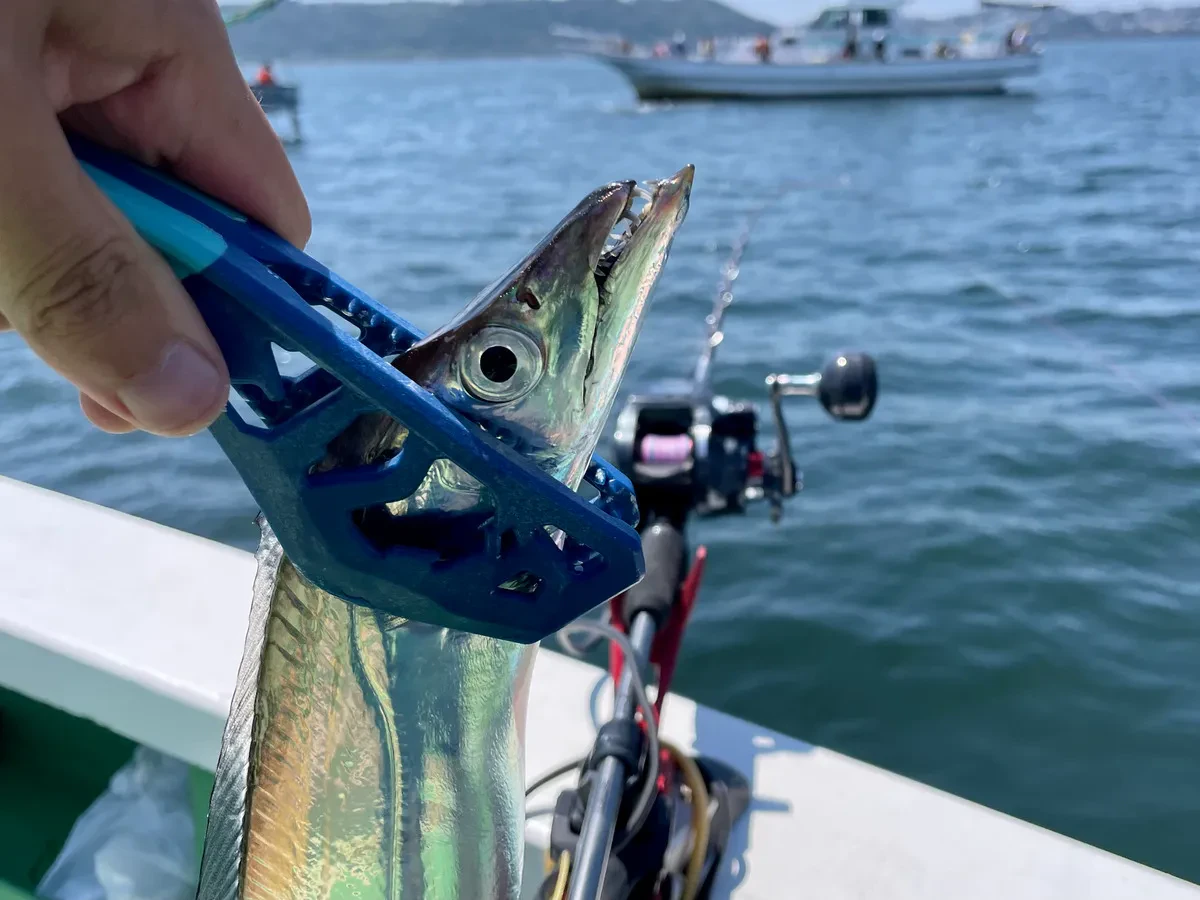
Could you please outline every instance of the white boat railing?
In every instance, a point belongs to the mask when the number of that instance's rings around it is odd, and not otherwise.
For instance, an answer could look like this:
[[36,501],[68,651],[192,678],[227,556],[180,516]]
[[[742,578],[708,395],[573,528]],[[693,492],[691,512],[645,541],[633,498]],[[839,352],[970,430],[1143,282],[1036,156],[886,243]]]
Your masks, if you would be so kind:
[[[254,560],[250,554],[0,476],[0,686],[94,721],[124,736],[202,767],[214,766],[247,625]],[[750,778],[753,796],[750,812],[734,831],[712,899],[885,897],[894,900],[967,897],[977,900],[1058,900],[1074,896],[1097,900],[1199,900],[1200,888],[1110,854],[847,757],[771,731],[671,694],[665,703],[663,736],[678,746],[723,760]],[[531,778],[587,751],[596,733],[592,701],[609,696],[607,676],[594,667],[544,650],[536,664],[530,693],[526,769]],[[546,817],[534,816],[527,829],[526,898],[541,879],[541,854],[548,841]],[[533,809],[548,806],[569,775],[532,796]]]

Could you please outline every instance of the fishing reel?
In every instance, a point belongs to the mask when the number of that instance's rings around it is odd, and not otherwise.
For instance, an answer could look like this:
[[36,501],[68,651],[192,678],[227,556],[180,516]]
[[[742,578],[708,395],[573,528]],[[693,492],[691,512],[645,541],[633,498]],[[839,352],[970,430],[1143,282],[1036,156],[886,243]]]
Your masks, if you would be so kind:
[[839,421],[860,421],[869,417],[879,393],[874,359],[864,353],[841,353],[819,372],[805,375],[770,374],[766,380],[775,436],[774,448],[765,453],[758,447],[759,411],[754,404],[717,396],[704,397],[692,392],[632,395],[618,414],[614,438],[616,466],[630,477],[643,508],[676,508],[682,517],[689,512],[705,517],[744,513],[750,503],[767,500],[773,522],[782,517],[783,500],[794,495],[803,486],[794,462],[783,406],[784,398],[800,396],[815,397],[830,416]]

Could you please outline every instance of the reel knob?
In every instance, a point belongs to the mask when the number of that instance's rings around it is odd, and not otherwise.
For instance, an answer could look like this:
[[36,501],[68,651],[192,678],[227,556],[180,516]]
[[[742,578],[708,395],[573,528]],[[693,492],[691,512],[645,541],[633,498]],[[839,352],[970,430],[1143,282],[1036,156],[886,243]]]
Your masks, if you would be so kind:
[[860,421],[868,418],[876,402],[878,387],[875,362],[868,354],[847,352],[838,355],[823,368],[817,390],[818,397],[823,407],[835,419],[847,421]]

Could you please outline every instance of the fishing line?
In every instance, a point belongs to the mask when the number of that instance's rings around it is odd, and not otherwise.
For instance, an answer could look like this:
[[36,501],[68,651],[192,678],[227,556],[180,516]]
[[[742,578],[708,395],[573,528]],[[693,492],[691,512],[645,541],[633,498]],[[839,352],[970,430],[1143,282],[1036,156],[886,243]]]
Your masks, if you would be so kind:
[[231,13],[226,13],[221,16],[226,27],[245,23],[253,20],[281,4],[284,0],[261,0],[261,2],[255,3],[248,7]]
[[[1026,308],[1040,324],[1064,338],[1093,362],[1107,370],[1136,393],[1145,397],[1195,431],[1200,432],[1200,420],[1179,404],[1172,401],[1154,387],[1117,364],[1102,358],[1094,348],[1036,308],[1032,302],[998,286],[985,276],[975,273],[975,278],[1015,305]],[[711,328],[718,320],[717,316],[733,301],[733,284],[739,274],[741,260],[749,243],[753,230],[765,212],[790,193],[802,188],[832,187],[830,183],[783,181],[776,187],[776,193],[751,209],[734,241],[728,259],[722,268],[718,291],[722,306],[706,321]],[[710,339],[714,348],[723,340],[723,332],[715,331]],[[836,186],[845,187],[850,184],[849,176],[842,175]]]
[[1200,432],[1200,421],[1181,405],[1172,401],[1153,386],[1117,364],[1103,358],[1093,347],[1039,309],[1031,301],[1012,291],[1006,290],[978,272],[973,274],[976,279],[1017,307],[1023,308],[1032,314],[1032,318],[1044,327],[1063,338],[1085,357],[1090,357],[1090,362],[1107,370],[1134,392],[1142,395],[1195,431]]
[[[850,185],[850,176],[843,174],[833,181],[821,181],[785,179],[775,184],[769,193],[746,214],[741,227],[733,240],[728,258],[720,270],[721,276],[717,290],[721,303],[705,320],[710,329],[710,350],[715,348],[724,337],[718,326],[723,312],[733,301],[733,284],[739,275],[741,261],[755,227],[763,215],[772,207],[797,190],[828,188],[844,188]],[[555,635],[559,647],[570,656],[582,658],[604,639],[615,640],[622,635],[599,619],[582,618],[559,631]],[[528,787],[526,796],[580,764],[580,759],[570,761],[541,776]],[[572,632],[587,635],[577,644],[571,637]],[[635,690],[640,680],[640,675],[634,666]],[[626,649],[626,658],[633,659],[632,653]],[[711,352],[706,352],[705,357],[711,360]],[[707,376],[698,374],[698,381]],[[641,696],[646,695],[643,683]]]
[[730,254],[725,264],[721,269],[721,280],[718,286],[719,295],[731,291],[733,282],[737,277],[741,259],[748,245],[752,232],[765,212],[788,196],[800,190],[810,190],[834,188],[843,189],[850,186],[850,177],[844,174],[832,181],[821,181],[786,179],[778,182],[764,198],[747,213],[730,249]]
[[693,377],[693,391],[698,398],[711,394],[711,370],[717,348],[724,340],[723,321],[724,315],[733,301],[733,284],[739,276],[741,262],[755,227],[765,213],[784,198],[801,189],[836,188],[847,188],[850,184],[850,176],[843,174],[834,181],[805,181],[786,179],[776,183],[770,194],[748,212],[731,246],[729,256],[720,270],[721,274],[713,309],[704,320],[708,329],[707,342],[699,357]]
[[[1200,433],[1200,420],[1180,404],[1172,401],[1152,385],[1115,363],[1103,358],[1093,347],[1060,324],[1050,318],[1030,301],[1013,292],[1001,288],[985,277],[976,273],[975,278],[1015,305],[1027,309],[1039,324],[1063,338],[1093,364],[1106,370],[1135,393],[1143,396],[1193,430]],[[729,257],[721,270],[721,278],[717,289],[722,311],[733,301],[733,285],[739,275],[741,262],[753,231],[765,212],[795,190],[806,188],[829,187],[833,185],[808,182],[783,181],[776,188],[776,193],[765,199],[749,212],[732,245]],[[717,330],[710,339],[714,347],[723,340],[723,332]],[[849,176],[843,176],[837,181],[837,186],[849,186]],[[716,321],[716,313],[708,318],[710,328]]]

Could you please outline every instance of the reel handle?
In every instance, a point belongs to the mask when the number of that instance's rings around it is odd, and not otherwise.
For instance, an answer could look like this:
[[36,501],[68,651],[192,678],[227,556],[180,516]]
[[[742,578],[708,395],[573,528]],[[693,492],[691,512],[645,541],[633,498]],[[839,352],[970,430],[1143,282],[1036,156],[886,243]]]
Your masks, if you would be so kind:
[[782,516],[782,501],[794,495],[803,486],[795,465],[782,404],[783,398],[801,396],[816,397],[829,415],[837,421],[861,421],[867,419],[875,406],[878,394],[878,380],[875,362],[870,355],[860,352],[843,352],[831,359],[820,372],[801,375],[793,375],[778,373],[768,375],[766,380],[776,432],[776,449],[770,460],[774,470],[772,482],[764,485],[764,495],[769,504],[772,522],[778,522]]
[[804,396],[815,396],[830,416],[841,421],[861,421],[868,418],[874,407],[878,394],[877,366],[869,354],[858,352],[844,352],[829,361],[820,372],[803,375],[773,374],[767,376],[766,381],[773,406],[783,397]]

